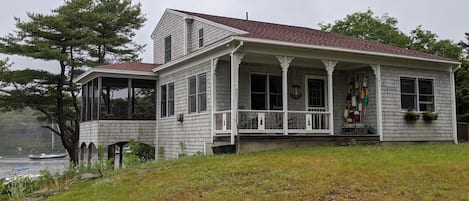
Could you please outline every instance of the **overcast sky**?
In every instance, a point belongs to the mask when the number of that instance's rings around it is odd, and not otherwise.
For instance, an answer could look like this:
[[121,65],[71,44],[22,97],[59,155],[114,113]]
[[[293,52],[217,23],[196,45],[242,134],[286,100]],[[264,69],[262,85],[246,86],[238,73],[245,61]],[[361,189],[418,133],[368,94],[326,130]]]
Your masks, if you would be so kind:
[[[147,19],[145,26],[137,32],[136,40],[141,44],[148,44],[142,56],[144,62],[152,62],[152,46],[150,35],[166,8],[170,8],[238,18],[245,18],[245,13],[248,12],[250,20],[262,21],[308,27],[318,29],[318,23],[329,23],[342,18],[349,14],[370,9],[380,16],[386,13],[398,19],[400,29],[407,33],[418,25],[439,35],[441,39],[450,39],[454,41],[464,40],[464,33],[469,31],[469,11],[469,1],[459,0],[434,1],[422,0],[330,0],[324,1],[312,0],[195,0],[134,0],[134,2],[140,2]],[[0,9],[0,37],[14,31],[14,17],[26,18],[26,12],[49,13],[51,9],[63,4],[63,0],[19,0],[9,1],[3,0]],[[14,69],[27,68],[43,68],[54,71],[58,68],[54,63],[37,61],[31,59],[8,56],[14,64]],[[0,59],[6,56],[0,54]]]

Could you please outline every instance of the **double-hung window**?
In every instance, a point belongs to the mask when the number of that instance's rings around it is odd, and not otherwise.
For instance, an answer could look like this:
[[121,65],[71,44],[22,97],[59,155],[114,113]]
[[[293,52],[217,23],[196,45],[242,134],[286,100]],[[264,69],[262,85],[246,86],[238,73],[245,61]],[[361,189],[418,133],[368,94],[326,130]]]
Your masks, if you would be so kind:
[[164,62],[166,63],[170,61],[171,61],[171,50],[172,42],[171,35],[170,35],[165,38],[164,39]]
[[203,47],[204,45],[204,29],[202,28],[197,32],[199,32],[198,35],[199,48]]
[[434,111],[434,88],[432,79],[417,78],[407,77],[401,77],[400,81],[401,97],[401,109],[407,110],[428,111]]
[[203,112],[207,110],[207,97],[206,93],[207,89],[206,84],[206,73],[203,73],[198,75],[189,77],[188,80],[188,105],[189,113],[198,113]]
[[275,75],[255,74],[251,74],[251,108],[255,110],[282,110],[282,83],[281,76]]
[[161,85],[161,91],[160,89],[161,97],[161,117],[169,117],[174,115],[174,83],[168,83],[170,84]]

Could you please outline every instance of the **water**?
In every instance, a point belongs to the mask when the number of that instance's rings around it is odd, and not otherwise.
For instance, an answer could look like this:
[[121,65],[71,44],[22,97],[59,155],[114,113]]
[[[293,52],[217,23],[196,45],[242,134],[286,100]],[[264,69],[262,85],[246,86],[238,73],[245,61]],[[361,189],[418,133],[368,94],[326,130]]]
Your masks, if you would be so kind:
[[0,158],[0,178],[9,177],[13,175],[13,169],[20,167],[28,167],[27,172],[31,174],[39,174],[39,170],[48,169],[53,175],[57,172],[62,173],[64,169],[68,166],[69,162],[68,157],[62,159],[40,160],[31,160],[27,157],[20,157],[22,158],[16,156],[11,158],[3,156],[3,158]]

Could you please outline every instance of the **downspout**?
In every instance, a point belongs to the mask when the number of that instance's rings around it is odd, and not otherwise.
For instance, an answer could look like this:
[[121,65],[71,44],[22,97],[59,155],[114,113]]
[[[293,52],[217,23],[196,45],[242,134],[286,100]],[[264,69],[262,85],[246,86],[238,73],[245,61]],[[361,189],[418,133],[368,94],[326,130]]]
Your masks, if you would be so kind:
[[452,105],[452,117],[453,121],[452,122],[453,136],[453,140],[455,144],[458,144],[457,133],[457,116],[456,105],[455,86],[455,72],[461,68],[461,64],[453,68],[452,66],[450,69],[450,80]]

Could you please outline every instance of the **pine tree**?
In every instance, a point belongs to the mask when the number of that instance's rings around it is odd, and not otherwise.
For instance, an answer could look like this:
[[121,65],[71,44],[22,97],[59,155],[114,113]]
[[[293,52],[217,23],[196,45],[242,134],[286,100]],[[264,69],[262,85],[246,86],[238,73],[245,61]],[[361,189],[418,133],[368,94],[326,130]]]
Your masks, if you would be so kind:
[[[134,31],[143,26],[145,19],[141,12],[140,4],[133,5],[130,0],[68,0],[61,6],[53,10],[51,14],[27,13],[29,20],[25,22],[15,17],[17,30],[4,37],[0,38],[0,53],[24,56],[41,60],[54,61],[58,64],[59,74],[54,74],[44,70],[26,70],[12,71],[7,68],[0,71],[0,83],[2,83],[0,91],[0,107],[4,110],[11,110],[29,107],[39,112],[38,118],[43,121],[58,124],[58,130],[46,125],[45,127],[61,137],[62,143],[69,154],[74,165],[78,163],[79,124],[80,114],[79,104],[77,99],[78,89],[73,80],[82,72],[81,68],[85,66],[92,66],[121,61],[138,60],[138,55],[143,46],[133,43]],[[49,70],[55,67],[50,65]]]

